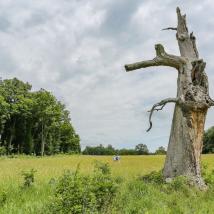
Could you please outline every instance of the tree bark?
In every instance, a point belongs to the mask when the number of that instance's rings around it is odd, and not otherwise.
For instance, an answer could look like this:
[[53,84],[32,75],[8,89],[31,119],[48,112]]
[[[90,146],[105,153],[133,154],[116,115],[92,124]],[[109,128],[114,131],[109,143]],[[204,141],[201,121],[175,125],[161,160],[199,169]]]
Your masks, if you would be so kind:
[[205,185],[201,175],[201,170],[200,165],[203,142],[204,126],[208,108],[213,105],[213,103],[209,96],[208,89],[208,80],[204,70],[205,66],[204,60],[199,60],[199,57],[195,42],[195,38],[192,33],[189,35],[186,23],[186,15],[181,15],[179,7],[177,10],[178,23],[176,36],[177,38],[181,56],[188,58],[186,66],[181,67],[178,76],[178,81],[177,96],[185,98],[184,105],[176,104],[174,112],[168,149],[163,173],[164,173],[165,178],[172,178],[179,175],[184,175],[189,177],[197,184],[202,187]]
[[41,140],[41,156],[44,156],[45,146],[45,132],[44,134],[45,130],[45,126],[43,120],[42,123],[42,130],[41,135],[42,133]]
[[15,129],[16,121],[14,118],[14,122],[13,120],[12,125],[10,129],[10,133],[8,145],[8,155],[10,155],[12,150],[12,143],[14,139],[15,133]]
[[214,105],[214,101],[210,98],[208,88],[208,79],[204,69],[206,64],[202,59],[199,59],[199,55],[197,50],[195,37],[192,32],[189,34],[186,22],[186,15],[181,15],[179,7],[177,10],[177,15],[178,21],[177,28],[170,27],[163,30],[176,30],[176,36],[181,56],[176,56],[168,54],[164,51],[163,46],[159,44],[155,46],[156,50],[156,57],[152,60],[145,61],[128,65],[125,65],[126,70],[129,71],[141,68],[145,68],[151,66],[159,66],[161,65],[173,67],[178,70],[177,89],[177,97],[163,100],[152,107],[149,118],[150,124],[148,131],[152,128],[152,123],[151,118],[154,110],[162,110],[165,105],[170,102],[174,102],[175,106],[170,135],[166,159],[164,167],[163,174],[166,179],[170,178],[170,179],[180,175],[187,176],[196,184],[200,187],[205,187],[201,174],[200,162],[203,143],[204,126],[208,108]]

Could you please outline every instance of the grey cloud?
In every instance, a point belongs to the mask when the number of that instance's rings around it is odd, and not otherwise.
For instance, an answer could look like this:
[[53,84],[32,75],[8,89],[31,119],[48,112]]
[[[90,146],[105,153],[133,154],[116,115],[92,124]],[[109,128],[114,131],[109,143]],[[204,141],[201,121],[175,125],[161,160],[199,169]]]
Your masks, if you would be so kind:
[[6,17],[0,16],[0,31],[6,32],[10,26],[10,22],[5,18]]
[[[210,93],[214,98],[214,75],[212,71],[214,69],[212,47],[214,34],[213,30],[213,12],[214,4],[211,0],[199,1],[188,0],[184,2],[165,0],[150,1],[106,0],[80,0],[76,1],[62,0],[45,0],[41,1],[19,0],[16,1],[0,2],[0,11],[4,18],[0,22],[0,36],[2,48],[0,52],[1,61],[0,66],[1,72],[5,78],[16,76],[33,84],[34,89],[43,88],[53,91],[69,108],[74,125],[81,137],[83,147],[87,145],[112,144],[116,147],[132,147],[139,143],[146,143],[152,151],[160,145],[167,146],[173,110],[172,104],[154,115],[154,126],[150,133],[145,132],[148,126],[148,115],[147,110],[155,103],[166,97],[172,97],[176,95],[176,70],[165,68],[152,68],[128,73],[124,72],[123,64],[154,57],[154,43],[163,43],[169,53],[179,54],[174,32],[160,30],[164,27],[176,25],[176,17],[175,8],[179,4],[187,14],[187,20],[190,25],[190,29],[194,30],[201,55],[207,62],[207,71],[210,81]],[[213,122],[214,110],[210,110],[208,116],[206,127],[212,126]]]
[[129,0],[120,0],[116,1],[113,1],[111,2],[110,7],[108,7],[106,14],[106,18],[102,28],[103,34],[105,36],[109,35],[111,38],[112,40],[112,34],[119,36],[120,33],[121,35],[124,31],[129,30],[129,25],[130,19],[133,14],[137,9],[139,5],[140,5],[142,1],[138,0],[135,0],[131,2],[131,5]]
[[47,23],[49,19],[53,18],[44,11],[40,10],[34,12],[33,12],[32,12],[31,16],[25,21],[24,26],[25,29],[29,27],[37,27],[39,25],[43,25]]

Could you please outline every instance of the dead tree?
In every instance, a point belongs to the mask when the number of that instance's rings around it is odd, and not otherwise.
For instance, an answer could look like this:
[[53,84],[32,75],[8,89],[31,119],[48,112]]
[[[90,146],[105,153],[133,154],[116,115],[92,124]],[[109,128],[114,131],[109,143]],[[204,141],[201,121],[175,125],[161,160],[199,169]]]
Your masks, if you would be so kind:
[[176,27],[170,27],[162,30],[175,30],[181,56],[177,56],[166,53],[163,46],[160,44],[155,44],[156,56],[154,59],[145,61],[138,62],[133,64],[125,65],[126,71],[130,71],[153,66],[167,66],[175,68],[178,72],[177,87],[177,97],[165,99],[154,105],[150,111],[149,121],[150,125],[148,132],[152,127],[152,123],[151,119],[154,111],[162,110],[167,103],[175,103],[174,113],[172,122],[168,148],[163,172],[164,178],[173,178],[180,175],[188,176],[196,184],[201,188],[205,185],[201,176],[200,161],[203,143],[203,137],[205,120],[208,108],[214,105],[214,101],[210,98],[208,88],[208,79],[205,70],[206,63],[199,56],[196,45],[196,39],[192,32],[189,34],[186,22],[186,15],[182,15],[179,8],[176,9],[178,22]]

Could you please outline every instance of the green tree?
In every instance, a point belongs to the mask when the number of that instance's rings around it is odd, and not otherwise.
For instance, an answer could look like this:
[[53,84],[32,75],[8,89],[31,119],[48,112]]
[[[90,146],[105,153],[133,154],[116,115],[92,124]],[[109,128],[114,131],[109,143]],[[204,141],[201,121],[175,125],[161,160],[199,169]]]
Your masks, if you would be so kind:
[[42,155],[47,154],[49,155],[61,152],[66,153],[74,152],[76,153],[80,152],[80,140],[72,125],[69,112],[62,103],[58,101],[54,95],[43,89],[33,92],[31,90],[31,86],[29,83],[25,83],[15,78],[0,81],[0,146],[4,150],[6,148],[8,154],[15,153],[20,153]]
[[34,110],[35,112],[34,117],[37,122],[37,126],[39,130],[39,134],[41,139],[41,149],[40,154],[43,156],[45,152],[45,150],[46,138],[47,138],[52,124],[56,119],[60,117],[60,109],[58,105],[57,104],[56,98],[49,92],[43,89],[42,89],[39,91],[34,93],[34,97],[35,101]]
[[9,154],[11,153],[13,148],[12,144],[15,137],[16,127],[19,120],[22,116],[22,118],[27,117],[29,110],[31,100],[29,98],[29,91],[31,90],[31,86],[27,83],[23,83],[23,82],[15,78],[11,79],[2,81],[0,85],[0,89],[1,95],[7,103],[8,105],[8,109],[7,107],[8,113],[8,118],[5,124],[5,125],[7,129],[6,137],[7,145],[7,150]]
[[166,151],[164,147],[162,146],[160,146],[155,152],[155,154],[159,155],[163,155],[166,154]]
[[149,154],[149,149],[148,151],[147,145],[143,144],[140,144],[136,145],[135,149],[138,155],[145,155]]
[[[34,109],[35,113],[34,116],[36,123],[35,129],[39,140],[40,137],[40,153],[43,157],[46,149],[48,154],[52,153],[63,152],[63,153],[68,152],[80,152],[79,136],[75,133],[69,116],[69,112],[65,108],[65,106],[60,103],[51,93],[43,89],[39,91],[34,93],[35,104]],[[38,145],[37,147],[37,154],[38,152]]]
[[4,97],[0,95],[0,144],[1,142],[1,137],[4,130],[5,123],[7,120],[9,116],[9,111],[8,113],[9,106],[7,102],[5,101]]
[[210,128],[205,132],[203,142],[203,153],[214,153],[214,126]]

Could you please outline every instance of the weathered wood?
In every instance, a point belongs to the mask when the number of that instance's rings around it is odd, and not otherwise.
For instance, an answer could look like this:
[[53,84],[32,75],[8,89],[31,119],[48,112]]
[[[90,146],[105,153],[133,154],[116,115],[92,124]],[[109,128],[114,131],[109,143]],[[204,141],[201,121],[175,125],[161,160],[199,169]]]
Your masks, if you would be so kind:
[[173,30],[177,31],[177,28],[173,27],[168,27],[166,28],[161,29],[164,30]]
[[152,127],[152,123],[151,118],[154,111],[162,110],[165,105],[169,102],[174,102],[175,106],[170,135],[169,142],[165,164],[163,172],[165,178],[173,178],[180,175],[188,176],[196,184],[200,187],[205,187],[205,184],[201,176],[200,160],[203,142],[204,125],[208,108],[214,105],[214,101],[210,98],[209,93],[208,77],[205,72],[205,68],[206,64],[203,59],[199,59],[198,51],[196,45],[196,39],[192,32],[189,34],[186,21],[186,15],[182,15],[179,8],[176,9],[178,22],[176,28],[167,28],[163,30],[176,30],[176,36],[181,56],[175,56],[166,53],[162,45],[159,44],[155,46],[156,50],[156,57],[152,60],[144,61],[128,65],[125,65],[125,69],[129,71],[152,66],[168,66],[176,68],[178,70],[177,91],[177,97],[163,100],[160,102],[154,105],[150,111],[149,121],[150,125],[148,132]]
[[[153,112],[156,110],[157,111],[162,110],[164,106],[168,103],[178,103],[179,99],[177,98],[168,98],[166,99],[165,99],[161,101],[158,103],[154,104],[152,108],[149,112],[150,112],[149,119],[150,126],[149,127],[147,130],[147,132],[151,130],[150,129],[152,128],[152,120],[151,120]],[[157,107],[162,106],[159,108]]]
[[125,65],[126,72],[131,71],[138,69],[154,66],[167,66],[179,69],[182,64],[186,63],[186,59],[179,56],[172,55],[165,52],[164,47],[160,44],[156,44],[155,47],[156,52],[156,56],[154,59],[150,60],[143,61],[131,64]]

